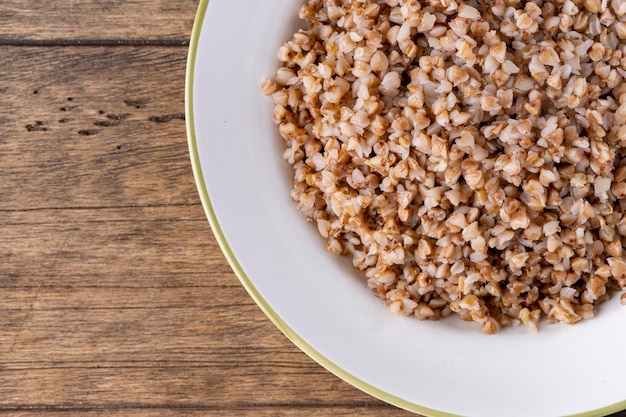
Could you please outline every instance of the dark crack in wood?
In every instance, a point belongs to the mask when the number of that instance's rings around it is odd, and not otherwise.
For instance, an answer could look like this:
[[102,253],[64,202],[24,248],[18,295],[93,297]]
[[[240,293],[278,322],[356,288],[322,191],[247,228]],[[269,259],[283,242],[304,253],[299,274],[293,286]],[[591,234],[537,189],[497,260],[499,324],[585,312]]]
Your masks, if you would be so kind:
[[102,131],[99,129],[83,129],[85,130],[80,130],[77,132],[81,135],[86,136],[90,136],[95,135],[100,133]]
[[173,120],[185,120],[185,115],[182,113],[176,113],[178,114],[173,114],[161,116],[154,116],[149,118],[150,121],[158,123],[165,123],[169,122]]

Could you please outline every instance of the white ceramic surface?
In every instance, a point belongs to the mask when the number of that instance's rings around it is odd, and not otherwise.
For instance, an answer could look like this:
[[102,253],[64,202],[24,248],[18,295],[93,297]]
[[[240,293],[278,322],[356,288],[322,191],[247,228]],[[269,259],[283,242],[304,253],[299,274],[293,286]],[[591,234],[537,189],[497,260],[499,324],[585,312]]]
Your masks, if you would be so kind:
[[431,416],[457,415],[487,417],[546,417],[575,415],[602,416],[626,407],[626,310],[615,297],[601,307],[598,318],[571,326],[560,325],[544,326],[535,334],[524,328],[507,329],[494,336],[484,336],[476,326],[463,324],[456,318],[431,323],[389,315],[385,306],[370,293],[363,280],[346,261],[328,254],[314,227],[307,223],[290,199],[291,170],[281,159],[282,143],[273,124],[271,100],[261,95],[259,87],[263,79],[274,75],[277,48],[290,37],[297,25],[297,11],[301,0],[214,0],[201,2],[191,45],[187,85],[189,142],[199,190],[210,221],[228,259],[249,292],[274,323],[302,349],[335,374],[371,394],[404,408]]

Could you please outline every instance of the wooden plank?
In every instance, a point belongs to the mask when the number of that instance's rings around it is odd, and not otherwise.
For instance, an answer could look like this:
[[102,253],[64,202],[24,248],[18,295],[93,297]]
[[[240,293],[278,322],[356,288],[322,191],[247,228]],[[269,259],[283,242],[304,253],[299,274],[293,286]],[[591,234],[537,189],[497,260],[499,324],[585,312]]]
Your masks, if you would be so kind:
[[196,204],[198,199],[189,161],[184,118],[184,83],[187,48],[143,47],[77,47],[25,48],[0,46],[0,97],[4,107],[12,111],[0,114],[0,165],[4,180],[0,182],[0,210],[76,207],[94,207],[182,204]]
[[200,406],[221,411],[247,404],[269,406],[286,403],[285,410],[293,406],[330,408],[337,404],[380,404],[327,372],[292,345],[269,321],[246,293],[223,260],[199,205],[78,209],[48,209],[5,211],[0,226],[0,260],[3,266],[3,277],[0,281],[0,409],[85,407],[92,408]]
[[[280,404],[328,406],[334,404],[378,404],[376,400],[348,386],[302,354],[283,337],[253,305],[217,305],[212,308],[124,309],[103,310],[99,309],[0,311],[0,408],[31,407],[137,407],[199,406],[226,408],[236,407],[242,404],[265,405]],[[245,326],[241,324],[241,317],[246,317]]]
[[231,278],[230,274],[224,274],[228,276],[212,279],[206,277],[198,277],[196,286],[168,287],[157,287],[146,281],[146,287],[131,287],[127,286],[113,287],[105,287],[101,286],[85,287],[58,286],[48,287],[37,286],[31,287],[5,287],[1,289],[0,303],[3,309],[15,311],[24,310],[55,310],[59,309],[72,310],[88,308],[101,310],[112,309],[177,309],[181,308],[204,309],[231,304],[233,299],[239,299],[242,304],[253,304],[252,299],[247,300],[239,282]]
[[[327,417],[331,415],[335,417],[398,417],[419,416],[388,406],[381,405],[361,406],[333,406],[279,406],[236,408],[183,408],[133,409],[129,408],[121,409],[106,409],[106,417],[178,417],[182,416],[191,417],[301,417]],[[10,415],[14,417],[54,417],[60,415],[68,417],[103,415],[103,409],[63,409],[61,410],[37,410],[0,412],[0,416]],[[622,417],[626,414],[613,416]]]
[[[2,269],[0,288],[18,288],[29,287],[41,294],[48,290],[42,287],[109,287],[129,288],[168,287],[236,286],[238,282],[224,258],[213,236],[200,204],[176,206],[67,210],[36,210],[3,212],[0,224],[0,262]],[[158,194],[167,194],[166,190]]]
[[293,375],[271,372],[267,366],[241,373],[234,367],[228,370],[194,366],[186,367],[180,365],[176,367],[156,367],[146,368],[126,366],[122,368],[101,367],[89,369],[83,368],[40,369],[29,371],[23,370],[13,371],[4,369],[0,375],[0,408],[21,408],[27,406],[41,408],[78,406],[87,408],[102,407],[144,407],[157,408],[177,406],[231,408],[252,405],[307,405],[311,406],[363,404],[375,404],[375,400],[354,389],[341,389],[344,383],[331,375],[307,374],[301,370]]
[[[101,365],[123,367],[135,362],[142,367],[150,367],[151,361],[157,368],[164,362],[184,362],[201,363],[221,368],[230,368],[239,364],[242,369],[271,368],[276,365],[284,369],[295,362],[293,354],[301,355],[297,349],[285,344],[281,334],[244,294],[240,294],[240,298],[233,300],[233,305],[215,305],[208,308],[168,308],[154,309],[146,308],[27,310],[0,310],[0,354],[2,358],[0,367],[3,371],[77,366],[85,369]],[[309,369],[311,373],[320,373],[322,368],[315,366]],[[250,350],[237,354],[244,346],[249,346]],[[235,324],[242,322],[242,317],[246,318],[246,326]],[[280,356],[281,351],[287,352],[286,356]]]
[[29,41],[66,42],[71,41],[100,42],[166,41],[182,44],[189,38],[199,0],[127,0],[123,1],[101,0],[44,1],[30,0],[3,0],[0,6],[0,44],[10,42],[24,43]]
[[[182,415],[189,417],[203,416],[210,417],[321,417],[327,417],[331,415],[335,417],[420,417],[417,415],[389,406],[382,405],[378,406],[360,406],[300,407],[296,406],[284,407],[279,406],[263,407],[216,409],[205,408],[201,409],[185,408],[163,409],[125,409],[121,410],[107,409],[105,414],[109,417],[178,417]],[[10,411],[11,417],[53,417],[61,414],[65,417],[72,417],[98,415],[102,415],[103,409],[82,409],[78,410],[64,409],[60,410]],[[626,412],[621,412],[606,417],[626,417]],[[10,414],[0,411],[0,417]]]

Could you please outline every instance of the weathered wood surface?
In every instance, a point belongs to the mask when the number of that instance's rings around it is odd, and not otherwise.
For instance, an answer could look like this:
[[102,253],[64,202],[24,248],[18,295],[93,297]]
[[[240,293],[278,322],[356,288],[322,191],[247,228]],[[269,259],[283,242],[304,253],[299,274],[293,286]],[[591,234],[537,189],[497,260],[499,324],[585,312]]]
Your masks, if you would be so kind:
[[9,412],[12,417],[55,417],[62,413],[66,415],[94,416],[121,417],[177,417],[181,416],[190,417],[322,417],[332,416],[337,417],[383,417],[389,415],[412,415],[405,412],[398,412],[401,414],[387,414],[388,409],[375,408],[351,405],[347,406],[332,405],[330,406],[318,405],[308,406],[291,406],[287,408],[283,406],[253,407],[233,407],[228,409],[218,408],[149,408],[145,409],[137,408],[131,408],[81,409],[75,412],[70,410],[57,411],[51,410],[43,410],[29,411],[17,410]]
[[0,415],[23,416],[39,415],[180,416],[361,416],[408,415],[365,395],[331,375],[292,345],[266,318],[242,288],[221,253],[199,203],[189,161],[184,124],[184,77],[188,40],[198,1],[9,1],[0,4],[0,207]]
[[33,44],[65,44],[69,43],[98,44],[116,43],[121,44],[161,44],[182,45],[187,43],[199,0],[19,0],[2,0],[0,7],[0,39],[4,42],[24,45]]
[[197,204],[197,196],[190,168],[184,128],[184,72],[187,49],[166,47],[34,47],[0,46],[0,61],[2,65],[0,80],[0,99],[10,111],[0,114],[0,164],[5,181],[0,182],[0,209],[20,209]]
[[372,398],[334,377],[293,346],[268,320],[241,287],[218,248],[199,202],[189,162],[184,123],[184,75],[188,40],[198,0],[64,1],[6,0],[0,6],[0,250],[0,416],[177,416],[308,417],[336,416],[391,417],[412,415]]

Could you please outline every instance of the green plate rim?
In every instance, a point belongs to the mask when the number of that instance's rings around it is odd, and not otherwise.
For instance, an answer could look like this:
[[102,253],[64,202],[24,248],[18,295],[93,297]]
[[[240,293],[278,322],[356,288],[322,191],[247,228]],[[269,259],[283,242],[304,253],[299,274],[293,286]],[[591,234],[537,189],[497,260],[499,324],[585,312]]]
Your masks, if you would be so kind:
[[[234,253],[230,247],[218,221],[210,200],[209,193],[202,172],[195,131],[193,105],[193,88],[198,45],[202,27],[206,15],[210,0],[200,0],[195,19],[190,40],[187,63],[185,86],[185,105],[187,138],[191,162],[195,180],[203,208],[216,239],[223,253],[234,272],[250,296],[275,326],[293,343],[306,354],[331,373],[360,390],[387,403],[414,413],[430,417],[460,417],[460,416],[432,409],[416,404],[395,396],[373,386],[359,379],[346,371],[319,353],[286,324],[259,293],[239,263]],[[602,408],[563,417],[602,417],[626,409],[626,399],[624,401]]]

